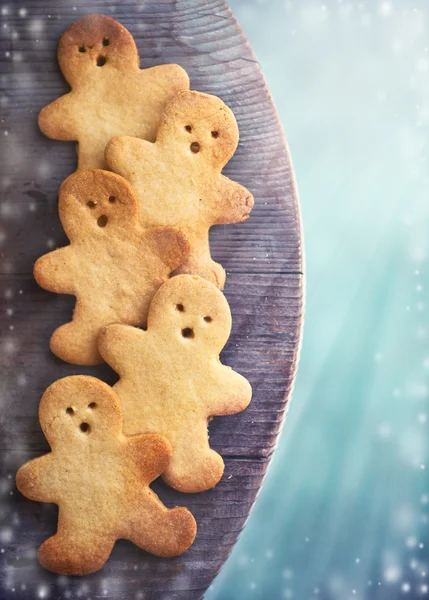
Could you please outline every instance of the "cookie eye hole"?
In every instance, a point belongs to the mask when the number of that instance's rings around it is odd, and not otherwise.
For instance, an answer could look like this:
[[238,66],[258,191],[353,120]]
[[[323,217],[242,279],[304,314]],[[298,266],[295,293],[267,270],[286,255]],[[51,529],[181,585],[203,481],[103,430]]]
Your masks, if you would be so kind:
[[91,402],[88,406],[89,409],[93,410],[97,407],[97,403],[95,402]]
[[116,197],[112,195],[110,195],[108,201],[109,199],[109,203],[114,203],[116,201]]
[[87,202],[87,206],[91,209],[95,208],[95,207],[97,203],[93,201],[91,201],[91,200]]
[[209,316],[205,316],[204,319],[205,322],[210,323],[212,322],[212,318]]
[[68,407],[66,410],[66,414],[70,415],[70,416],[74,415],[74,411],[75,412],[73,408],[72,407]]
[[190,339],[194,338],[194,332],[192,328],[185,328],[183,329],[182,330],[182,336],[186,338],[190,338]]
[[102,43],[104,47],[105,45],[105,47],[110,45],[108,44],[110,43],[108,38],[104,38]]
[[192,127],[190,125],[186,125],[185,128],[186,131],[190,133],[192,132]]
[[213,138],[218,138],[219,134],[219,132],[217,131],[212,131],[211,134]]
[[184,312],[185,309],[184,308],[183,304],[180,304],[180,303],[176,305],[176,309],[180,312]]
[[102,215],[98,218],[97,223],[99,227],[104,227],[107,225],[108,219],[106,215]]
[[78,49],[78,50],[80,53],[84,53],[86,52],[86,48],[84,46],[80,46]]
[[80,430],[84,433],[89,433],[90,431],[90,425],[88,423],[84,422],[80,424]]
[[197,142],[193,142],[192,144],[191,142],[190,148],[193,153],[198,153],[200,150],[200,144]]
[[101,67],[105,65],[107,61],[106,57],[102,56],[99,56],[97,59],[97,63],[96,61],[97,66]]

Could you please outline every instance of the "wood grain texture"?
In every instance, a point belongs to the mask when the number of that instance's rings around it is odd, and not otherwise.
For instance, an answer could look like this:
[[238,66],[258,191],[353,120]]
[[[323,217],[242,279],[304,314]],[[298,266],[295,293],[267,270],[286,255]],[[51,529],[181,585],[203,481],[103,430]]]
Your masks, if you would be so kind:
[[[113,3],[97,1],[36,0],[28,5],[28,16],[21,18],[18,4],[9,4],[9,14],[3,17],[8,27],[1,32],[2,121],[2,147],[0,225],[0,381],[0,450],[2,465],[0,492],[0,584],[0,598],[34,598],[38,585],[47,586],[51,598],[63,598],[67,588],[70,598],[87,597],[112,599],[193,600],[201,597],[229,553],[243,525],[260,486],[281,427],[296,370],[302,323],[303,301],[302,245],[297,197],[290,161],[281,128],[257,62],[224,0],[168,0]],[[106,366],[81,368],[63,363],[49,353],[48,340],[54,328],[69,319],[74,300],[39,290],[31,275],[34,260],[51,248],[66,243],[57,215],[57,190],[61,181],[74,170],[76,162],[74,144],[48,140],[37,129],[38,110],[68,89],[56,65],[55,52],[60,35],[71,22],[82,15],[101,11],[118,19],[131,31],[139,49],[142,67],[175,61],[190,73],[191,88],[218,95],[234,110],[240,129],[240,146],[224,173],[253,192],[256,204],[249,220],[241,225],[213,227],[210,240],[214,256],[227,270],[226,294],[233,314],[233,332],[221,358],[251,381],[254,392],[252,403],[244,413],[232,417],[216,418],[210,425],[211,445],[225,457],[226,469],[222,481],[210,492],[184,496],[160,483],[155,486],[166,505],[186,505],[193,511],[199,526],[196,544],[182,558],[162,560],[149,556],[127,542],[118,542],[104,571],[87,578],[65,582],[40,568],[35,560],[35,548],[56,528],[56,507],[30,502],[16,492],[13,481],[16,469],[28,459],[49,449],[37,421],[38,400],[47,386],[59,377],[86,372],[113,384],[116,375]],[[30,25],[39,20],[44,26]]]

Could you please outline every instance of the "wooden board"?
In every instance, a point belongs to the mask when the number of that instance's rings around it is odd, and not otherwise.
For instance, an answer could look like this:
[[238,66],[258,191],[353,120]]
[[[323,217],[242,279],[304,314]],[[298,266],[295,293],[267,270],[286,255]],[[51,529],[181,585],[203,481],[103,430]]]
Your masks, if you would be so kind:
[[[227,557],[242,528],[259,489],[282,424],[297,365],[303,308],[302,245],[298,204],[292,169],[281,128],[257,61],[224,0],[177,0],[108,2],[76,0],[38,0],[27,4],[27,14],[20,13],[21,3],[9,4],[8,14],[2,17],[7,26],[1,30],[2,144],[0,226],[0,334],[0,448],[2,468],[0,483],[0,597],[4,600],[29,597],[74,598],[78,597],[151,600],[200,598]],[[118,542],[103,572],[85,578],[65,581],[41,569],[34,556],[38,545],[56,529],[56,506],[34,503],[20,496],[14,486],[15,470],[26,460],[49,450],[37,420],[38,401],[45,388],[57,378],[76,373],[89,373],[113,384],[116,376],[106,366],[83,368],[67,365],[49,354],[48,339],[55,327],[69,319],[74,299],[42,291],[31,278],[34,259],[66,241],[57,216],[57,190],[61,181],[76,168],[74,144],[50,141],[38,131],[36,119],[40,108],[68,90],[56,64],[56,46],[63,31],[76,17],[95,12],[105,12],[121,21],[135,37],[144,68],[171,61],[181,64],[190,74],[192,88],[220,96],[236,113],[241,135],[238,151],[224,172],[250,189],[256,198],[252,217],[242,225],[214,227],[211,234],[213,257],[227,268],[226,295],[232,308],[233,330],[222,360],[250,379],[254,392],[252,405],[241,415],[216,419],[210,424],[211,445],[225,457],[225,475],[214,490],[198,495],[182,495],[157,482],[155,489],[167,505],[186,505],[193,511],[199,526],[196,544],[182,557],[166,560],[151,557],[126,541]]]

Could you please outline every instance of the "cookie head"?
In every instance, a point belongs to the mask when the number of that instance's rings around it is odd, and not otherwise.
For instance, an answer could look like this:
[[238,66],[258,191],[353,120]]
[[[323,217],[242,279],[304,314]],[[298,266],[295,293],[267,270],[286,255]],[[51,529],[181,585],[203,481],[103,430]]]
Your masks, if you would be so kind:
[[217,97],[193,91],[183,91],[176,95],[171,102],[167,105],[159,131],[158,138],[165,144],[174,147],[176,151],[180,148],[187,156],[188,160],[208,162],[221,169],[233,155],[238,143],[238,127],[232,111]]
[[89,231],[96,232],[100,234],[110,235],[111,227],[120,226],[128,227],[132,222],[138,223],[138,203],[131,185],[119,175],[106,171],[93,169],[88,171],[79,171],[68,177],[60,187],[59,202],[60,217],[66,233],[69,238],[78,236],[82,237]]
[[164,339],[171,339],[180,349],[191,354],[201,351],[208,351],[215,354],[219,353],[228,339],[231,329],[231,313],[225,297],[219,289],[212,283],[197,276],[185,275],[178,275],[167,281],[156,293],[151,304],[148,317],[148,330],[152,328],[160,332]]
[[139,57],[133,38],[126,28],[110,17],[98,14],[84,16],[73,23],[61,37],[58,48],[58,59],[60,67],[66,79],[72,87],[81,84],[85,84],[85,78],[94,78],[107,75],[106,71],[119,68],[124,69],[139,67]]
[[115,393],[112,388],[103,382],[95,378],[87,376],[71,376],[56,381],[48,388],[42,397],[39,409],[39,417],[44,434],[52,447],[66,442],[77,446],[98,440],[103,441],[108,436],[120,434],[122,426],[122,421],[120,405]]

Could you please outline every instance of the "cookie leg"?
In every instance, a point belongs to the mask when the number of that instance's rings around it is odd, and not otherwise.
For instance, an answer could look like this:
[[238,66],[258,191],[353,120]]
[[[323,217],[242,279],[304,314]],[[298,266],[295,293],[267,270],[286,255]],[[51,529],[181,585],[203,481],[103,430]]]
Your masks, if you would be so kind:
[[216,452],[209,447],[207,429],[204,425],[198,435],[196,429],[190,428],[191,436],[177,441],[174,445],[174,450],[173,457],[162,476],[164,480],[169,486],[182,492],[191,493],[201,492],[210,489],[216,485],[222,477],[224,469],[224,465],[222,457]]
[[225,282],[225,272],[222,266],[211,259],[209,246],[208,231],[202,235],[191,238],[191,251],[185,262],[177,269],[173,273],[173,275],[184,274],[198,275],[214,283],[219,289],[223,289]]
[[182,506],[171,509],[167,509],[150,489],[148,494],[142,501],[139,507],[131,517],[131,524],[128,539],[149,553],[162,557],[172,557],[180,555],[188,549],[195,539],[196,531],[196,522],[190,511]]
[[211,259],[211,258],[203,260],[196,260],[195,257],[190,256],[186,262],[173,272],[173,275],[184,274],[198,275],[203,278],[215,284],[219,289],[223,289],[226,277],[225,271],[222,266]]
[[40,547],[38,553],[39,562],[43,567],[52,572],[63,575],[86,575],[97,571],[101,569],[109,557],[113,548],[114,542],[106,538],[96,536],[92,533],[88,531],[81,533],[74,528],[73,530],[60,532],[45,541]]
[[66,362],[76,365],[96,365],[104,362],[98,350],[98,335],[102,327],[107,324],[104,319],[101,323],[99,316],[92,306],[87,308],[76,302],[72,321],[63,325],[54,331],[51,338],[51,349],[54,354]]

